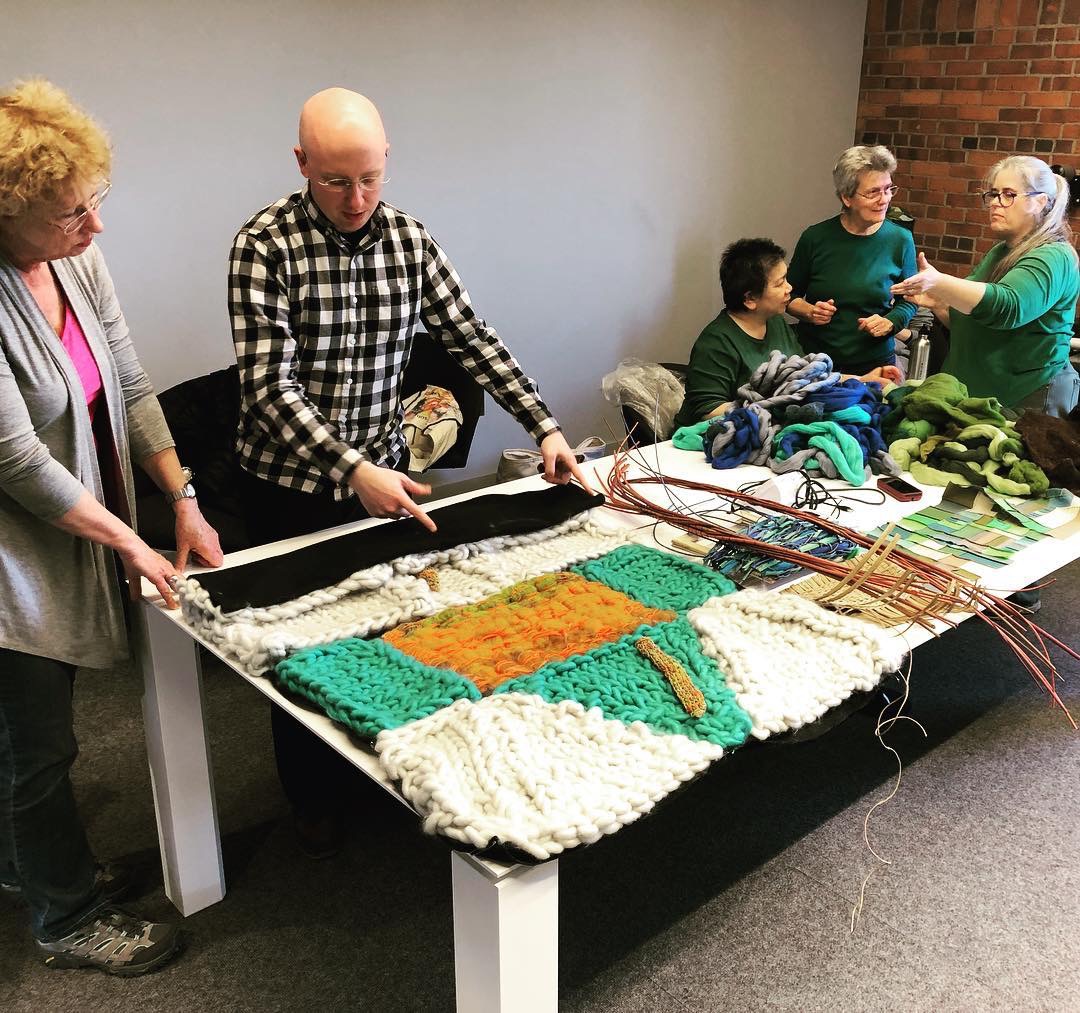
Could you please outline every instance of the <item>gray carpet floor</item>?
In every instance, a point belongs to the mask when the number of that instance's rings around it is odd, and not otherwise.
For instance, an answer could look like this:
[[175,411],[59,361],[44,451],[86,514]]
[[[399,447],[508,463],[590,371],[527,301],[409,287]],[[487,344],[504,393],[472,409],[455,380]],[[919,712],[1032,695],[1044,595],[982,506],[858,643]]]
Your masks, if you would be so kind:
[[[861,841],[864,814],[890,790],[896,763],[874,738],[875,714],[863,710],[815,741],[740,750],[639,824],[562,860],[560,867],[560,1008],[565,1011],[862,1010],[1080,1010],[1080,738],[982,623],[970,622],[915,653],[910,711],[927,729],[899,726],[889,738],[905,762],[900,792],[873,820],[873,842],[890,863],[871,876],[855,933],[850,932],[851,909],[874,862]],[[269,748],[267,703],[224,669],[208,666],[206,688],[228,890],[224,901],[185,920],[186,953],[156,974],[125,981],[86,971],[48,972],[34,954],[22,909],[0,898],[0,1008],[11,1011],[453,1010],[453,950],[448,850],[420,833],[414,816],[376,788],[348,800],[354,829],[345,851],[331,861],[309,862],[296,851]],[[101,856],[122,857],[138,868],[146,885],[135,906],[156,918],[176,916],[162,892],[152,802],[142,740],[139,678],[131,671],[80,674],[76,723],[83,751],[72,775],[91,841]],[[1080,646],[1080,566],[1072,566],[1044,595],[1043,624],[1063,640]],[[1080,666],[1066,662],[1063,696],[1080,718]]]

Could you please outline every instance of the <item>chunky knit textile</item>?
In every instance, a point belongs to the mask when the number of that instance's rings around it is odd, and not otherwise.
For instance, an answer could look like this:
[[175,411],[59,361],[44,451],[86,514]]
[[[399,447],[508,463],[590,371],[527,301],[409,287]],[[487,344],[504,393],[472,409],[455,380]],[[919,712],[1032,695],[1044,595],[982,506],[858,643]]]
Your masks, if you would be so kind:
[[899,669],[905,653],[899,642],[868,623],[832,612],[795,595],[745,590],[733,595],[714,599],[688,613],[688,621],[698,633],[703,653],[715,659],[740,705],[753,719],[752,735],[760,739],[808,724],[858,690],[869,690],[879,683],[884,674]]
[[594,842],[646,814],[659,801],[723,755],[721,747],[675,735],[655,735],[643,725],[606,720],[597,709],[587,710],[574,700],[552,705],[534,696],[499,694],[474,703],[463,699],[436,713],[379,735],[375,745],[383,767],[422,817],[425,832],[443,834],[480,850],[498,842],[515,848],[541,861],[580,845]]
[[628,544],[596,559],[570,567],[572,571],[617,590],[650,607],[682,611],[703,604],[708,598],[732,593],[738,588],[728,578],[696,562],[641,545]]
[[446,610],[432,617],[401,626],[385,634],[383,640],[427,665],[442,664],[466,676],[485,694],[507,680],[533,672],[550,661],[560,661],[610,641],[643,625],[675,618],[673,612],[648,608],[609,587],[567,571],[523,581],[477,604]]
[[472,683],[453,672],[424,665],[381,640],[348,639],[298,652],[278,664],[275,671],[281,685],[315,704],[329,716],[361,736],[372,739],[380,732],[432,714],[460,699],[480,699],[480,693]]
[[[739,704],[714,661],[703,653],[697,637],[685,618],[642,629],[584,654],[545,666],[533,674],[503,684],[496,692],[535,694],[550,702],[573,699],[590,708],[599,707],[605,717],[628,723],[642,722],[655,732],[705,740],[724,747],[734,747],[747,740],[752,722]],[[688,714],[662,673],[636,649],[635,642],[645,635],[665,653],[679,662],[706,699],[707,711],[701,719]]]
[[433,555],[476,540],[525,535],[553,527],[602,504],[604,496],[587,494],[579,487],[570,484],[511,494],[493,493],[446,506],[432,508],[429,512],[438,525],[438,532],[430,532],[411,516],[376,526],[357,529],[275,556],[202,574],[202,583],[209,601],[226,613],[247,607],[266,608],[339,584],[356,571],[391,562],[406,555],[424,551]]
[[[177,587],[184,619],[196,632],[252,675],[261,673],[293,651],[346,638],[376,635],[403,622],[433,614],[447,607],[474,603],[519,581],[600,556],[627,542],[626,530],[606,530],[585,514],[548,529],[523,535],[497,537],[429,553],[418,553],[359,571],[337,584],[276,606],[225,613],[212,602],[196,577],[184,578]],[[438,591],[420,573],[434,569]]]

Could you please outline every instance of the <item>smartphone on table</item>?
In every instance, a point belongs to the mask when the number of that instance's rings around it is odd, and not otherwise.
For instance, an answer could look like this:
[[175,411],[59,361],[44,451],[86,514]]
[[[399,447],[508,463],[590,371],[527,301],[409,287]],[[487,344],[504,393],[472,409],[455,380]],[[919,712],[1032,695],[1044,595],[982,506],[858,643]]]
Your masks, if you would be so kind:
[[882,476],[877,479],[877,487],[885,494],[899,501],[906,502],[919,500],[922,496],[922,489],[897,477]]

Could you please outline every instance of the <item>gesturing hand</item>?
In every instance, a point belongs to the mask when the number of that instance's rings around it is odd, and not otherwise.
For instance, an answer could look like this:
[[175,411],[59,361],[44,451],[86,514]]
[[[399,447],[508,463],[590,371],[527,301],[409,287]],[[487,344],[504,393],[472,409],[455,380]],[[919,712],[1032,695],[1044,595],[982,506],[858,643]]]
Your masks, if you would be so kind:
[[942,275],[929,263],[924,254],[920,252],[917,257],[918,273],[892,286],[890,290],[894,296],[910,299],[921,294],[931,292],[940,281]]
[[432,532],[437,530],[434,522],[411,497],[431,495],[431,486],[414,481],[402,473],[364,461],[356,467],[349,476],[349,485],[357,495],[370,515],[374,517],[394,517],[413,516]]

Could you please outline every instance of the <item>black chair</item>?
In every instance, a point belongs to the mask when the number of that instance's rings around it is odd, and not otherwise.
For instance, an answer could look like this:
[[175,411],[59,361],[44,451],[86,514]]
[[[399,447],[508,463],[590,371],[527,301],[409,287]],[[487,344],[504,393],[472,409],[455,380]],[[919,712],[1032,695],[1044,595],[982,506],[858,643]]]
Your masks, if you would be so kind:
[[[239,416],[240,394],[238,367],[234,365],[181,383],[157,395],[176,445],[180,462],[192,469],[201,512],[218,532],[223,551],[231,552],[251,546],[240,493],[241,468],[234,448]],[[402,385],[402,397],[433,383],[452,391],[461,408],[463,419],[455,445],[436,463],[436,469],[465,467],[478,420],[484,409],[483,389],[455,359],[425,332],[415,334]],[[175,550],[174,513],[145,473],[135,468],[137,524],[141,538],[156,549]]]
[[[658,436],[653,429],[653,421],[651,417],[647,419],[635,409],[625,404],[620,406],[628,439],[626,444],[631,448],[635,448],[652,445],[668,437]],[[688,365],[683,363],[662,362],[658,364],[673,373],[684,386],[688,372]]]
[[[229,553],[250,546],[240,494],[240,466],[234,448],[239,412],[240,392],[237,366],[233,366],[187,380],[159,394],[158,398],[176,445],[180,462],[192,469],[200,508],[207,520],[218,532],[223,550]],[[141,538],[157,549],[175,549],[174,513],[145,473],[135,468],[137,524]]]

